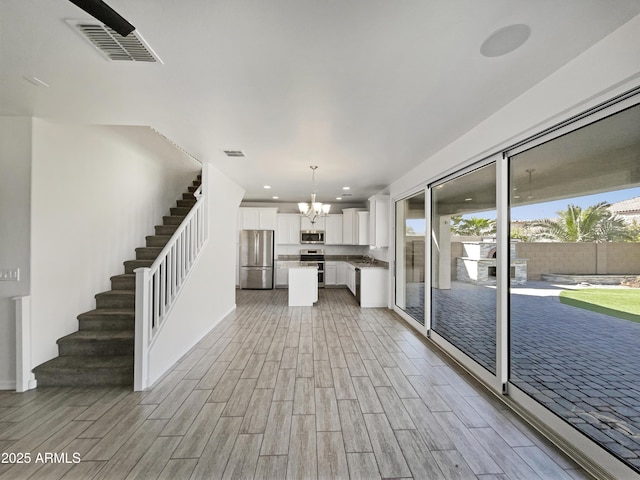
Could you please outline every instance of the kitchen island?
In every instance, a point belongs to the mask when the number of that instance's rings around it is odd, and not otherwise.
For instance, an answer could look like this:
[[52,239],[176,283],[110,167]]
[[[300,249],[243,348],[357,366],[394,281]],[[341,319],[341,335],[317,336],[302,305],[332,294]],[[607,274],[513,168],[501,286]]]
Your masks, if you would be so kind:
[[318,264],[315,262],[288,262],[287,266],[289,279],[288,302],[288,306],[311,306],[318,301]]

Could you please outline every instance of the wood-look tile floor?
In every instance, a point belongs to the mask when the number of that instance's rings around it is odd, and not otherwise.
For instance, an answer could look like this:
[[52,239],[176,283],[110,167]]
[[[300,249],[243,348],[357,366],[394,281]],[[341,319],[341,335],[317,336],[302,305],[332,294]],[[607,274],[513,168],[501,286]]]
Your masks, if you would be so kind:
[[[43,388],[21,394],[0,391],[0,451],[4,460],[16,460],[15,454],[30,455],[30,464],[0,463],[0,479],[106,479],[321,478],[512,479],[519,478],[565,479],[590,478],[573,463],[442,357],[388,309],[360,309],[346,289],[324,289],[316,307],[287,307],[287,291],[238,291],[236,312],[217,326],[154,387],[142,393],[120,388]],[[46,453],[59,455],[47,460]]]

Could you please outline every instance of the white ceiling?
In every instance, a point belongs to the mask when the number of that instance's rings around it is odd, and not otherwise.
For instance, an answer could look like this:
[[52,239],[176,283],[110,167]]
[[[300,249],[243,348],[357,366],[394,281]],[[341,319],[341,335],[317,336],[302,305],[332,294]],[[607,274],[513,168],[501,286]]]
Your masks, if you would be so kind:
[[[151,126],[200,160],[210,162],[247,190],[245,200],[264,201],[277,194],[282,202],[305,200],[312,189],[310,165],[317,165],[318,200],[332,203],[345,185],[351,186],[352,200],[362,201],[383,188],[639,13],[638,0],[375,0],[106,0],[110,6],[132,23],[165,64],[108,62],[65,23],[65,19],[91,18],[67,0],[0,0],[0,115],[27,115],[63,121],[103,124]],[[480,55],[480,45],[493,31],[518,22],[531,27],[531,37],[520,49],[501,57],[487,58]],[[243,159],[226,158],[223,149],[241,149],[248,155]],[[38,87],[24,80],[23,76],[40,78],[51,87]]]

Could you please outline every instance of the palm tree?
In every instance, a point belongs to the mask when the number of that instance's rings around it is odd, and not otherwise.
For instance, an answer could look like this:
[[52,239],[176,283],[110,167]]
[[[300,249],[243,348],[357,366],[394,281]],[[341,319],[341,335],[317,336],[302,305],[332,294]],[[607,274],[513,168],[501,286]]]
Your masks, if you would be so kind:
[[630,237],[629,241],[636,242],[640,242],[640,223],[639,221],[634,219],[628,226]]
[[597,242],[622,241],[630,239],[630,233],[623,219],[608,210],[609,203],[601,202],[595,205],[583,209],[577,205],[569,204],[566,210],[557,212],[559,219],[545,219],[538,222],[534,225],[534,238],[565,242]]
[[453,216],[451,219],[451,227],[452,233],[458,235],[481,236],[496,234],[496,221],[483,218],[473,217],[464,219],[460,216]]

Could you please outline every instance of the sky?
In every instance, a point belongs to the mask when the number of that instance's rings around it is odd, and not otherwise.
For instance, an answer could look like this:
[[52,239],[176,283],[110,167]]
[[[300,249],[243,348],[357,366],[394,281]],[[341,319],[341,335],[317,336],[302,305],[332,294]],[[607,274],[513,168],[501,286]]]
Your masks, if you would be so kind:
[[[536,220],[547,218],[557,218],[556,212],[566,209],[569,204],[577,205],[584,209],[603,201],[611,204],[640,196],[640,187],[627,189],[592,195],[583,196],[548,202],[535,204],[513,208],[511,212],[511,221]],[[409,219],[406,224],[413,228],[417,234],[424,234],[425,230],[425,223],[424,219]],[[483,212],[475,214],[465,215],[462,218],[478,217],[492,219],[496,219],[496,214],[493,210],[492,212]]]
[[599,194],[577,197],[555,201],[536,204],[514,208],[511,212],[511,220],[536,220],[546,218],[557,218],[556,212],[566,209],[569,204],[580,206],[583,209],[598,203],[604,201],[610,204],[640,196],[640,188],[632,188]]

